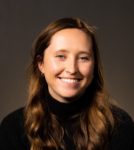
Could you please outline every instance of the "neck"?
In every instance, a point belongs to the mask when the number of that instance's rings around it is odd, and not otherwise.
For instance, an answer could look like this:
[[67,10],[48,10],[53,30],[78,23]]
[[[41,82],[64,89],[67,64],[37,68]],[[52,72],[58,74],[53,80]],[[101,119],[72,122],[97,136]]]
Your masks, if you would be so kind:
[[88,107],[89,107],[90,103],[90,99],[89,94],[90,93],[86,92],[80,97],[74,100],[69,103],[60,102],[59,100],[53,98],[50,94],[48,90],[48,88],[45,93],[46,100],[48,105],[48,110],[52,113],[56,115],[58,117],[62,119],[65,119],[73,117],[75,115],[79,114]]

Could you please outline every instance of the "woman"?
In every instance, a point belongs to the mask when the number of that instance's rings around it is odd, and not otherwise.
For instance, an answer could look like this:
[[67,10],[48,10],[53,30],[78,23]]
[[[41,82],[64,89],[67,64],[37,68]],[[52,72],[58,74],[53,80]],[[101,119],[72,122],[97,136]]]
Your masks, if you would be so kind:
[[30,73],[29,94],[28,102],[26,106],[8,115],[1,123],[0,140],[0,150],[7,150],[11,149],[15,150],[67,150],[133,150],[134,132],[134,123],[127,113],[110,103],[104,85],[104,81],[98,48],[95,37],[95,31],[93,27],[88,25],[83,21],[77,18],[62,18],[48,25],[39,35],[34,43],[31,67]]

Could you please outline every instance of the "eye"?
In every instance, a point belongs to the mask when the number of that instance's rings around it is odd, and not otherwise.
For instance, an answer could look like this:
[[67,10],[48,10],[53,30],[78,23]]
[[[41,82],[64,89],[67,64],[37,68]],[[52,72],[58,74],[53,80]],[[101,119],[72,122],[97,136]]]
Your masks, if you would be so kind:
[[59,54],[55,56],[57,58],[61,60],[64,60],[65,59],[65,55],[61,54]]
[[87,56],[81,56],[79,57],[80,61],[86,62],[84,61],[89,61],[90,58]]

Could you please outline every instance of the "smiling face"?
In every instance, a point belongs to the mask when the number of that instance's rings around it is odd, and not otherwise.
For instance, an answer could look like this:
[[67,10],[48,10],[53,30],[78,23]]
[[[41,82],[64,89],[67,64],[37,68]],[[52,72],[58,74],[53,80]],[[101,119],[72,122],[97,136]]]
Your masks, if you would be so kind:
[[39,70],[44,74],[46,81],[48,85],[48,89],[52,97],[59,101],[66,103],[70,102],[77,99],[78,98],[83,94],[85,90],[90,84],[92,82],[94,69],[94,56],[92,48],[92,40],[86,33],[79,29],[73,29],[64,29],[57,32],[53,35],[51,39],[50,44],[44,52],[44,54],[43,61],[38,63]]

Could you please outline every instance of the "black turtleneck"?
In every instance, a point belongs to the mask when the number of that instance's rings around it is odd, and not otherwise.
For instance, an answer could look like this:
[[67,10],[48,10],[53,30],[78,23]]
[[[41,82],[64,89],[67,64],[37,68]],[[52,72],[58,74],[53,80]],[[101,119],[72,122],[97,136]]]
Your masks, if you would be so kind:
[[60,124],[64,130],[64,137],[63,137],[65,145],[67,150],[75,150],[75,146],[73,140],[73,134],[75,129],[75,125],[77,126],[79,123],[79,119],[80,115],[84,109],[84,112],[87,107],[88,107],[90,103],[90,99],[88,95],[86,94],[85,94],[78,99],[74,101],[68,103],[60,102],[59,100],[55,99],[50,95],[48,91],[45,91],[46,98],[45,99],[47,103],[48,109],[48,113],[50,113],[54,114],[57,118]]
[[[78,114],[85,110],[87,106],[89,106],[91,98],[87,96],[89,94],[85,94],[79,99],[78,100],[68,104],[62,103],[52,98],[48,92],[46,97],[47,99],[46,101],[48,105],[48,112],[50,112],[56,115],[60,120],[61,126],[63,126],[64,130],[68,130],[65,132],[64,139],[66,147],[66,150],[76,150],[75,146],[72,139],[72,136],[76,128],[72,128],[72,124],[76,121],[76,122],[79,121],[79,115],[76,120],[70,116],[75,116],[75,114]],[[25,132],[24,119],[24,108],[21,108],[11,113],[3,119],[0,125],[0,150],[30,150],[30,143]],[[123,110],[117,107],[114,107],[113,111],[112,109],[113,115],[114,117],[118,118],[119,122],[118,126],[116,126],[114,131],[109,140],[109,145],[108,150],[133,150],[134,148],[134,124],[130,116]],[[71,133],[68,136],[67,132]],[[78,131],[79,133],[79,128]]]
[[50,95],[48,91],[44,92],[46,93],[46,99],[48,106],[49,111],[54,114],[60,119],[65,120],[70,118],[75,115],[79,114],[89,106],[90,102],[90,97],[86,94],[85,94],[78,99],[79,100],[72,101],[68,103],[60,102],[60,101],[55,99]]

